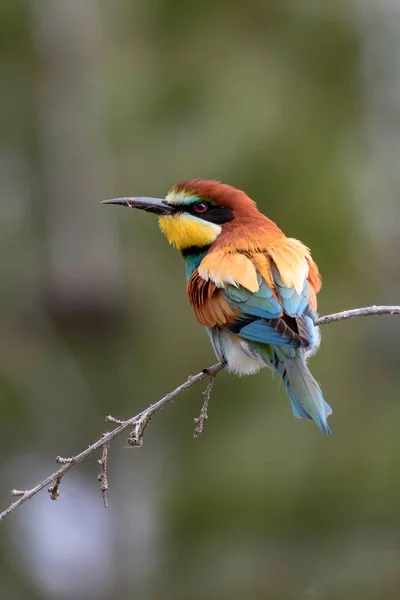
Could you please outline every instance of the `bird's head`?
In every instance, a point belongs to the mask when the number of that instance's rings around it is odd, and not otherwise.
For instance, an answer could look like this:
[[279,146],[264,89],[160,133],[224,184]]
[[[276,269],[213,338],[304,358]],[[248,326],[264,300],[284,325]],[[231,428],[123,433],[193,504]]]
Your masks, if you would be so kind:
[[103,201],[107,204],[117,204],[128,207],[141,209],[158,215],[160,227],[170,243],[181,251],[194,247],[200,248],[211,245],[228,225],[244,223],[244,218],[259,215],[255,203],[242,191],[228,185],[213,181],[196,179],[185,181],[174,186],[164,199],[160,199],[144,197],[120,198]]

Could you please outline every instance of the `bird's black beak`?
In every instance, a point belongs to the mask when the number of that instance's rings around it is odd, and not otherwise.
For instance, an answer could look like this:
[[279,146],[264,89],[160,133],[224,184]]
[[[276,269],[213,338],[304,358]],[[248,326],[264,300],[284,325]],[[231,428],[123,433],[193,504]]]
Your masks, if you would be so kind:
[[155,198],[141,197],[128,197],[124,198],[119,198],[102,201],[102,204],[112,204],[135,208],[160,215],[170,215],[175,212],[175,208],[167,203],[165,200]]

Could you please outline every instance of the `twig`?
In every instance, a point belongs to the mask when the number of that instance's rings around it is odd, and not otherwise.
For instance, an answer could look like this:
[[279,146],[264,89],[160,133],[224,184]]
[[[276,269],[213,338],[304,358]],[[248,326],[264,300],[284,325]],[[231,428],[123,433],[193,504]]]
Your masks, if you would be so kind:
[[21,497],[25,495],[27,492],[27,490],[23,490],[13,489],[11,492],[11,496],[17,497]]
[[[62,464],[60,468],[44,479],[31,489],[25,490],[13,490],[11,494],[19,498],[0,514],[0,521],[21,505],[29,500],[42,490],[50,486],[49,492],[54,500],[58,497],[61,480],[68,471],[92,455],[96,450],[108,447],[113,440],[127,430],[133,428],[128,441],[131,445],[138,446],[142,445],[144,432],[152,417],[164,407],[178,396],[206,378],[212,377],[204,394],[204,401],[198,424],[202,428],[207,415],[207,406],[211,392],[211,383],[217,374],[224,369],[224,363],[218,363],[190,377],[186,381],[164,397],[135,416],[125,421],[109,416],[107,420],[117,425],[115,429],[102,435],[99,439],[75,456],[67,458],[57,457],[56,462]],[[316,320],[316,325],[323,325],[333,322],[356,317],[390,314],[400,314],[400,306],[373,306],[358,309],[354,309],[321,317]],[[101,488],[105,486],[104,493],[107,489],[106,480],[101,479]]]
[[215,375],[212,375],[208,384],[205,390],[202,394],[204,401],[200,413],[199,417],[195,418],[194,422],[196,425],[193,437],[196,438],[202,433],[203,429],[204,423],[208,418],[208,406],[212,391],[215,378]]
[[66,464],[70,464],[74,462],[74,457],[70,457],[66,458],[65,457],[57,456],[55,460],[56,463],[64,465]]
[[59,490],[61,485],[62,475],[59,475],[56,479],[54,485],[49,487],[48,490],[50,497],[53,501],[57,500],[60,494]]
[[100,483],[100,488],[102,495],[104,508],[108,508],[107,492],[108,488],[108,478],[107,474],[108,462],[108,453],[109,445],[104,445],[102,451],[102,457],[98,460],[98,464],[100,467],[100,473],[98,476],[98,480]]

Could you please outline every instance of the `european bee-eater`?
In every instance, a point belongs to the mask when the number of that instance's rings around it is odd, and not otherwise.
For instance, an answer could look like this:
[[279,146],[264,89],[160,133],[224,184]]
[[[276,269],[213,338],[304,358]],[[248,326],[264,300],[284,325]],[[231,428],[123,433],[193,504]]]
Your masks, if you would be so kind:
[[318,350],[320,342],[319,328],[315,324],[317,304],[316,295],[321,287],[321,280],[317,265],[311,257],[310,250],[298,240],[286,237],[274,222],[258,211],[256,204],[242,191],[216,181],[196,179],[185,181],[174,186],[164,199],[141,197],[112,199],[105,202],[144,210],[158,215],[160,228],[170,243],[182,253],[186,265],[187,294],[198,321],[205,326],[218,360],[226,364],[227,371],[241,375],[251,374],[266,366],[276,371],[282,380],[289,396],[295,417],[314,420],[324,434],[331,432],[326,419],[333,412],[324,399],[320,388],[308,369],[306,360]]

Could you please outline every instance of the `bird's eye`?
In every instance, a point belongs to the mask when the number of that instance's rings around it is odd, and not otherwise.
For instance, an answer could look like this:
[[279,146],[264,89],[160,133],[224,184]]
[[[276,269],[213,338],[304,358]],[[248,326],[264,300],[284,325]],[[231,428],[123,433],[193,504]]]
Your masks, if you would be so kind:
[[204,202],[199,202],[194,205],[194,211],[199,214],[206,212],[208,209],[208,205]]

